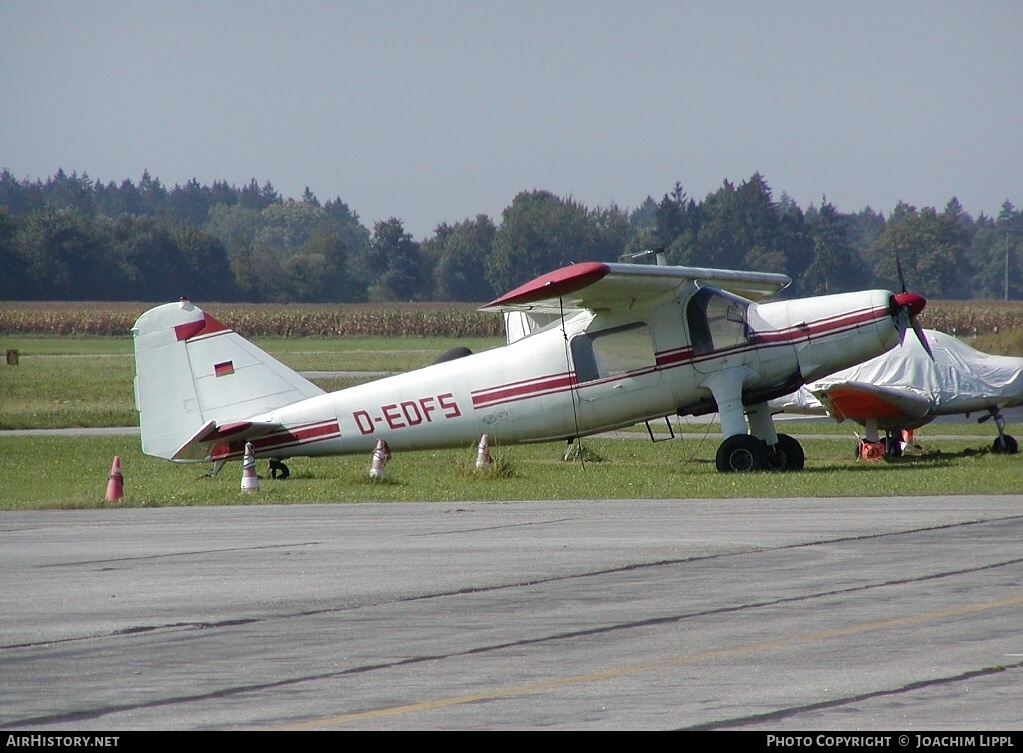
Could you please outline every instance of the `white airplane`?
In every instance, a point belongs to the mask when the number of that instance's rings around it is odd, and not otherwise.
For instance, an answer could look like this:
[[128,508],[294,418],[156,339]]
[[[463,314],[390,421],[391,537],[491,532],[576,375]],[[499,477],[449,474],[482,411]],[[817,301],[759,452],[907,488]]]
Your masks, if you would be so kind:
[[[1016,438],[1004,432],[1005,424],[1001,409],[1023,404],[1023,358],[996,356],[978,351],[954,337],[938,331],[923,330],[930,352],[912,337],[884,354],[806,385],[794,394],[772,402],[772,406],[786,412],[807,415],[829,415],[839,422],[848,419],[865,426],[866,436],[859,441],[858,452],[870,452],[877,444],[884,455],[896,457],[902,454],[901,432],[914,430],[932,421],[938,416],[984,414],[978,421],[994,420],[999,434],[991,446],[994,453],[1014,454],[1019,450]],[[882,429],[887,436],[879,437]]]
[[275,464],[288,457],[372,453],[380,439],[393,451],[472,446],[486,433],[492,445],[569,440],[670,416],[719,412],[723,440],[715,457],[718,471],[797,470],[804,466],[804,450],[794,438],[776,433],[767,401],[792,392],[804,384],[893,348],[926,301],[919,295],[876,290],[776,302],[754,302],[787,286],[791,279],[781,274],[652,265],[587,262],[568,266],[535,279],[481,308],[506,315],[507,345],[328,394],[186,300],[152,308],[138,319],[133,329],[136,364],[135,390],[144,453],[177,462],[214,462],[212,475],[227,461],[242,458],[246,443]]

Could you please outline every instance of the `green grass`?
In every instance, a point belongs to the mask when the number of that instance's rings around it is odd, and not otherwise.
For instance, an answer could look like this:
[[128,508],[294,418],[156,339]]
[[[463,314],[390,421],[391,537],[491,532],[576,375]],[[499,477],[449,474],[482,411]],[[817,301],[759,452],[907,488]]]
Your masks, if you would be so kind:
[[[955,441],[925,443],[922,454],[874,464],[854,460],[852,443],[833,439],[806,439],[807,468],[801,473],[719,474],[712,463],[719,438],[687,438],[661,443],[629,439],[591,439],[586,442],[588,456],[601,458],[596,462],[564,461],[560,443],[492,449],[496,470],[482,473],[473,470],[474,449],[396,453],[382,482],[368,479],[369,455],[337,458],[294,458],[288,461],[292,474],[286,481],[268,479],[265,460],[256,465],[262,479],[259,492],[242,493],[240,463],[227,464],[217,478],[203,478],[207,464],[179,465],[142,455],[136,437],[0,437],[5,481],[0,486],[0,510],[202,505],[437,501],[442,502],[610,498],[737,498],[888,496],[896,500],[904,495],[999,494],[1019,493],[1019,457],[992,455],[985,442]],[[122,459],[125,497],[116,503],[104,503],[108,472],[115,454]]]
[[[679,439],[651,444],[643,426],[635,429],[641,438],[587,440],[587,462],[563,462],[561,444],[494,448],[496,471],[475,473],[472,449],[396,454],[382,483],[368,480],[369,456],[289,460],[293,476],[286,481],[264,479],[258,494],[240,493],[240,463],[228,464],[217,479],[200,478],[208,465],[177,465],[142,455],[137,437],[0,437],[0,510],[101,507],[112,457],[122,457],[126,494],[117,507],[152,506],[432,500],[443,501],[608,498],[782,497],[945,495],[964,493],[1020,493],[1020,457],[988,453],[995,431],[990,423],[929,424],[916,432],[924,454],[876,464],[855,461],[853,448],[858,425],[824,420],[779,421],[779,430],[803,436],[808,466],[802,474],[718,474],[712,461],[720,440],[718,425],[682,418],[673,423]],[[133,403],[131,341],[125,338],[4,337],[0,339],[0,349],[17,348],[21,355],[18,366],[0,365],[0,428],[41,428],[138,425]],[[499,339],[467,340],[429,338],[259,339],[257,344],[300,371],[403,371],[425,365],[456,344],[478,351],[501,345]],[[315,380],[326,389],[337,389],[375,377],[369,375]],[[963,441],[931,439],[949,433],[977,438]],[[1009,426],[1010,433],[1023,436],[1023,427]],[[654,430],[663,433],[666,424],[657,421]]]
[[253,342],[297,371],[363,371],[397,373],[427,366],[445,351],[456,346],[466,346],[475,353],[500,346],[505,341],[495,338],[389,338],[256,338]]
[[[110,337],[38,337],[4,336],[0,341],[0,349],[18,349],[18,366],[0,365],[0,429],[135,426],[139,422],[134,408],[132,343],[130,339]],[[379,372],[396,373],[428,365],[446,350],[456,345],[463,345],[479,352],[502,344],[499,339],[409,338],[261,338],[254,342],[297,371],[365,371],[367,376],[317,378],[312,380],[325,390],[333,391],[376,378]]]
[[101,355],[120,354],[131,355],[133,351],[133,341],[128,337],[110,337],[88,336],[79,337],[33,336],[10,334],[0,335],[0,350],[17,349],[21,356],[30,355]]
[[138,420],[134,409],[133,386],[134,362],[132,356],[125,354],[96,354],[92,355],[22,355],[17,366],[0,366],[0,429],[124,426],[138,425]]
[[1023,354],[1023,330],[1010,330],[995,334],[988,333],[973,337],[964,338],[966,342],[972,347],[983,352],[995,355],[1013,356],[1017,357]]
[[[863,436],[865,432],[862,426],[850,420],[839,422],[827,417],[795,417],[775,416],[775,426],[779,433],[820,436],[843,436],[854,442],[857,436]],[[990,444],[997,435],[993,422],[988,421],[983,424],[973,421],[949,423],[943,419],[939,419],[916,430],[914,435],[919,439],[942,435],[975,436],[988,439]],[[672,426],[676,435],[706,434],[711,438],[719,437],[719,424],[713,418],[709,421],[686,416],[672,419]],[[651,423],[656,437],[668,437],[668,431],[663,420]],[[1006,423],[1006,432],[1023,438],[1023,425]],[[643,423],[623,430],[628,433],[635,433],[647,437],[649,432]]]

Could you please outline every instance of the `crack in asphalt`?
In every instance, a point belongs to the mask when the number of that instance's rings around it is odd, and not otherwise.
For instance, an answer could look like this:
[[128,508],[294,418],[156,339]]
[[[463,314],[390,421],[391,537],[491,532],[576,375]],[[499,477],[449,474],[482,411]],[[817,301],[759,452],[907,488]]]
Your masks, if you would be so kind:
[[714,730],[729,729],[769,721],[778,721],[795,717],[804,713],[840,707],[872,699],[904,695],[919,690],[937,686],[954,684],[1011,670],[1023,669],[1023,660],[1012,664],[990,667],[967,671],[960,674],[909,683],[900,687],[875,691],[817,703],[803,705],[761,714],[716,721],[710,723],[676,728],[680,730]]
[[[21,719],[0,724],[0,729],[74,722],[128,711],[185,704],[360,674],[489,653],[559,641],[610,634],[623,631],[682,622],[686,620],[811,601],[832,597],[998,569],[1023,563],[1022,557],[982,565],[785,597],[568,631],[514,641],[484,645],[448,653],[408,657],[275,681],[223,688],[205,693],[174,696],[127,704],[119,704]],[[1005,518],[972,521],[887,533],[852,536],[759,549],[628,565],[619,567],[493,586],[461,589],[344,607],[334,607],[265,617],[208,622],[191,622],[125,628],[106,634],[0,647],[0,651],[93,640],[167,630],[206,630],[268,621],[346,612],[389,604],[400,604],[467,594],[476,594],[660,567],[680,565],[847,542],[903,536],[1015,519],[1023,516],[1010,516]],[[955,682],[1004,670],[1023,667],[1022,661],[1015,664],[975,670],[958,675],[913,683],[903,687],[786,709],[756,716],[718,721],[685,729],[713,729],[729,725],[750,724],[891,694],[910,692],[931,685]]]

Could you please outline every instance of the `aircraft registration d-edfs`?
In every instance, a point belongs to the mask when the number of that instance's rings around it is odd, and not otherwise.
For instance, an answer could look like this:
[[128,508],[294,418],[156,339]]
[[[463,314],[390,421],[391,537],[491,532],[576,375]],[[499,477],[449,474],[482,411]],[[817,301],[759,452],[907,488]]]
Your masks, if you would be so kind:
[[894,347],[926,301],[915,293],[875,290],[773,302],[756,302],[787,287],[791,279],[781,274],[627,263],[585,262],[562,268],[532,280],[480,309],[505,314],[507,345],[328,394],[185,299],[153,308],[139,317],[133,329],[136,364],[135,390],[144,453],[177,462],[214,462],[213,474],[227,461],[242,458],[248,442],[258,458],[370,454],[382,439],[392,452],[472,446],[486,433],[492,445],[572,440],[673,415],[718,413],[723,440],[715,457],[719,472],[803,469],[804,451],[794,438],[776,432],[768,402],[831,373],[874,357]]

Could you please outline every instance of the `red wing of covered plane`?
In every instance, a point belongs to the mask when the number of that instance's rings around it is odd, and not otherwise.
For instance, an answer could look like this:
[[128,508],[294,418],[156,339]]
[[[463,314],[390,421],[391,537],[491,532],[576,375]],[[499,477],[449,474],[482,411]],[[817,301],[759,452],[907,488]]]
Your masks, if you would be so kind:
[[897,432],[919,428],[940,416],[982,414],[980,420],[994,419],[999,433],[993,444],[994,452],[1015,453],[1018,445],[1013,437],[1004,433],[1004,419],[1000,409],[1023,404],[1023,358],[996,356],[978,351],[954,337],[938,331],[923,330],[930,349],[929,353],[914,338],[908,338],[900,345],[877,357],[806,385],[796,394],[774,402],[784,410],[795,413],[829,415],[838,421],[851,420],[866,427],[868,442],[881,442],[879,430],[887,433],[884,443],[889,454],[898,454]]

